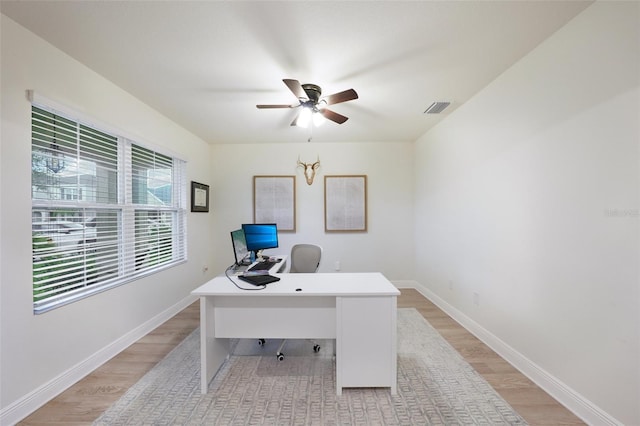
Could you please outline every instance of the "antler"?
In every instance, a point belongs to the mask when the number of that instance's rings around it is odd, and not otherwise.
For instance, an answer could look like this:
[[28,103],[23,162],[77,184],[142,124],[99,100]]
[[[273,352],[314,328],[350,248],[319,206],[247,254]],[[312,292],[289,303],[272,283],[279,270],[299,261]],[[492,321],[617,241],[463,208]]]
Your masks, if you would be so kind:
[[312,185],[316,170],[320,167],[320,161],[318,155],[316,163],[305,163],[300,160],[300,157],[298,157],[297,165],[304,168],[304,172],[306,181],[308,185]]

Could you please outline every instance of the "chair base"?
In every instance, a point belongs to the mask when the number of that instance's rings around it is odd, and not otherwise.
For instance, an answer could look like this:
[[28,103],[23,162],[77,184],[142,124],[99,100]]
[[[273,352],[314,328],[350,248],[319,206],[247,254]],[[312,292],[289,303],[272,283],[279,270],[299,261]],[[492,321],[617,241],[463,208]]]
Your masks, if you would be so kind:
[[[276,357],[278,361],[283,361],[284,359],[284,354],[282,351],[287,341],[286,339],[283,339],[276,353]],[[314,353],[318,353],[320,351],[321,347],[318,343],[312,340],[308,340],[313,344],[313,349]],[[262,338],[258,339],[258,345],[260,346],[264,346],[266,342],[266,340]]]

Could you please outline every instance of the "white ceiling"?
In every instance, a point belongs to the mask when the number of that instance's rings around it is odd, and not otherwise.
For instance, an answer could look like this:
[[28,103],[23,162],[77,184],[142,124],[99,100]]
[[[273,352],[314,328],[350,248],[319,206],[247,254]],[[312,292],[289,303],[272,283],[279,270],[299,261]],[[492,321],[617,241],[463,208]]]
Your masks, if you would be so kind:
[[[352,88],[358,92],[359,99],[331,106],[333,110],[350,118],[341,126],[330,121],[312,131],[313,142],[413,142],[589,5],[592,1],[278,1],[198,1],[0,1],[0,11],[210,143],[306,142],[311,131],[289,126],[298,109],[257,110],[255,104],[291,104],[297,101],[281,80],[286,77],[321,86],[325,95]],[[453,104],[440,115],[423,114],[433,101],[449,101]]]

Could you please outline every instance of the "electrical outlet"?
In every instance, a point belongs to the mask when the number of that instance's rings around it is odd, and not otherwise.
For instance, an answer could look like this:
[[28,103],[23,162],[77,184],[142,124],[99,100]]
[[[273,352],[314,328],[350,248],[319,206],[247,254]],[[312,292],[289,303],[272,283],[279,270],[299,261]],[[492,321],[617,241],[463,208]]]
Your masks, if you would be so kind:
[[475,292],[473,294],[473,302],[475,306],[479,306],[479,293]]
[[205,274],[208,272],[209,268],[207,265],[204,265],[202,268],[202,273]]
[[453,282],[454,281],[450,280],[448,282],[448,287],[451,292],[453,289]]
[[335,261],[335,271],[340,271],[341,267],[340,261],[338,260],[339,261]]

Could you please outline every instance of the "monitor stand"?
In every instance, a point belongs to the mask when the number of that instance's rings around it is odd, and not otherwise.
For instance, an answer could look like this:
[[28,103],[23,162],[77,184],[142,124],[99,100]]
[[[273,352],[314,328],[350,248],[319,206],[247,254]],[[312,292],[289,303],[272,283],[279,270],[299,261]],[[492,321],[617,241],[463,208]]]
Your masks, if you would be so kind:
[[262,254],[263,252],[263,250],[258,250],[256,251],[251,251],[251,263],[257,261],[259,262],[265,260]]

